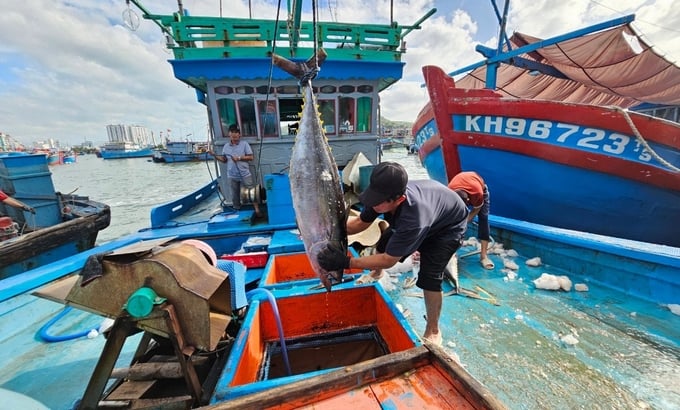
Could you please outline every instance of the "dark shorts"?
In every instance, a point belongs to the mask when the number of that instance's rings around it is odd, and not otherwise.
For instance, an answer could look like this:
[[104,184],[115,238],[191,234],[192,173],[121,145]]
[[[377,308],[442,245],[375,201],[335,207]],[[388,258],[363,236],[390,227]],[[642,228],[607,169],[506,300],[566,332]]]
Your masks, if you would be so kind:
[[485,184],[484,191],[484,201],[482,207],[477,215],[478,229],[478,233],[477,235],[478,239],[483,240],[490,241],[489,213],[490,211],[490,194],[487,186]]
[[[449,235],[444,235],[425,240],[418,249],[420,256],[420,269],[417,281],[416,286],[424,290],[433,291],[441,291],[444,277],[444,270],[449,260],[462,244],[462,237],[457,233],[452,233]],[[388,228],[382,234],[376,246],[377,253],[384,253],[388,241],[392,234],[392,229]],[[409,255],[405,255],[399,260],[403,262]]]

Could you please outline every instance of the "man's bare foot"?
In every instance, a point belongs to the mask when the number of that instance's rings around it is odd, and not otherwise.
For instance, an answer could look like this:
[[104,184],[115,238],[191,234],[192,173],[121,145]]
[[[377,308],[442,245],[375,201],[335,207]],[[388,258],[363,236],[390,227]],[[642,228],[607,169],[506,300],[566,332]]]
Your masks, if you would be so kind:
[[427,341],[437,346],[441,346],[442,344],[443,339],[441,333],[436,333],[438,334],[427,335],[429,336],[423,336],[424,341]]

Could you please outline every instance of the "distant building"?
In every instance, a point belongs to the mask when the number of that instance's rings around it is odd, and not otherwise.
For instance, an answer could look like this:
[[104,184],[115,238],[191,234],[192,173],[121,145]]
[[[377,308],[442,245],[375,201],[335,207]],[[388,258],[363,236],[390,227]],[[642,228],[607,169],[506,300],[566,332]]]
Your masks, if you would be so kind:
[[106,130],[107,128],[108,141],[111,143],[129,143],[136,144],[140,146],[147,146],[152,144],[153,139],[151,130],[145,127],[136,125],[107,125]]
[[86,140],[80,144],[81,149],[82,148],[85,149],[89,149],[94,148],[94,144],[92,141]]

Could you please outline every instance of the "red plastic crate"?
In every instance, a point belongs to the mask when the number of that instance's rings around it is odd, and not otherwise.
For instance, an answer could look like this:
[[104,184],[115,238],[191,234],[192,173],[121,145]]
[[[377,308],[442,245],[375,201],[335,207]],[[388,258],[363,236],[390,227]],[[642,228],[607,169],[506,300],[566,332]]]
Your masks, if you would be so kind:
[[220,259],[230,260],[239,262],[249,268],[260,268],[265,266],[267,262],[268,258],[268,253],[263,251],[264,252],[254,252],[242,254],[236,254],[232,255],[226,254],[221,256]]

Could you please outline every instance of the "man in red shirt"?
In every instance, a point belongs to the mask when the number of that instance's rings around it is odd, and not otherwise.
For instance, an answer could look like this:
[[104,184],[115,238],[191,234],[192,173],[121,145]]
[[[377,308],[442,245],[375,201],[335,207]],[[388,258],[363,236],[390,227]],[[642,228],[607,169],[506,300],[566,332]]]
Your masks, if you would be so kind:
[[490,206],[490,201],[488,188],[482,178],[477,173],[468,171],[459,173],[449,182],[448,187],[459,195],[468,206],[473,207],[468,217],[468,224],[476,215],[478,218],[478,232],[477,236],[481,243],[480,260],[481,265],[486,269],[494,269],[494,264],[488,256],[487,252],[490,239],[490,230],[488,218]]

